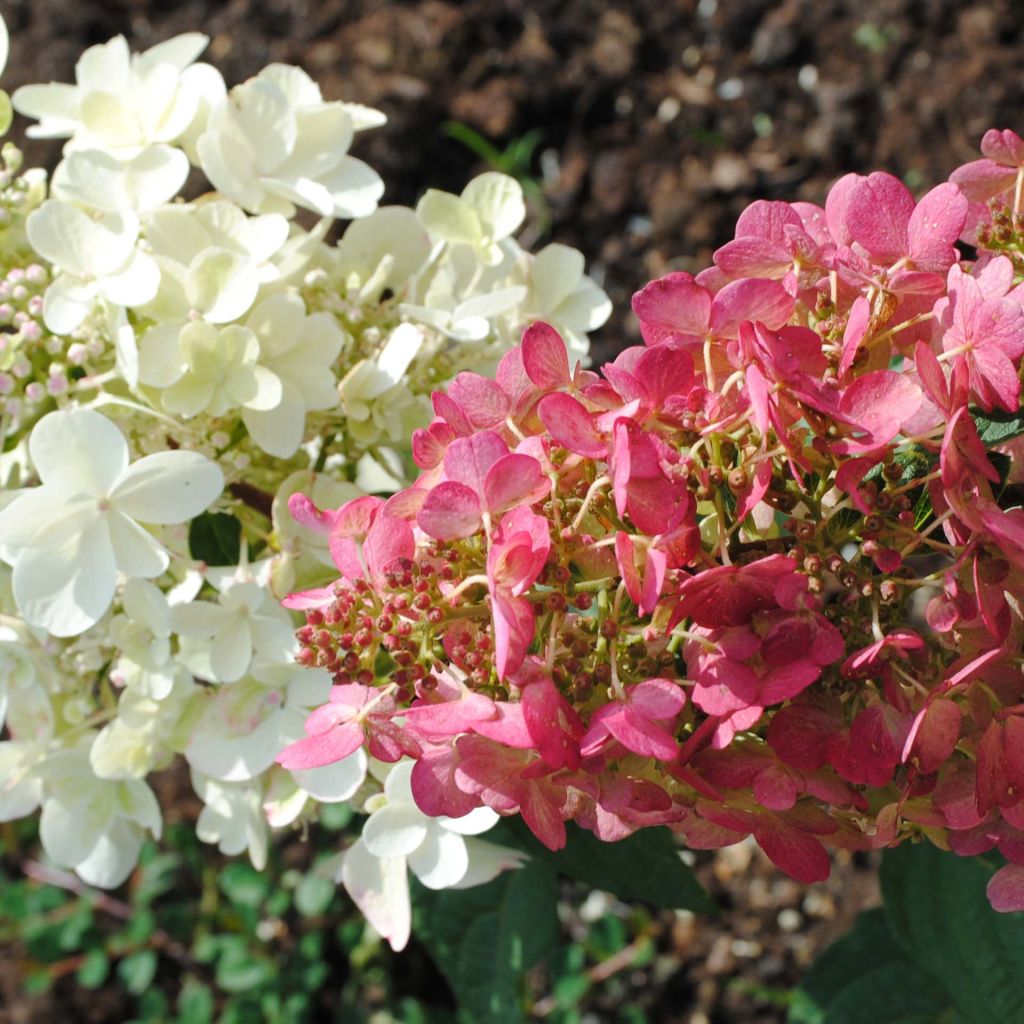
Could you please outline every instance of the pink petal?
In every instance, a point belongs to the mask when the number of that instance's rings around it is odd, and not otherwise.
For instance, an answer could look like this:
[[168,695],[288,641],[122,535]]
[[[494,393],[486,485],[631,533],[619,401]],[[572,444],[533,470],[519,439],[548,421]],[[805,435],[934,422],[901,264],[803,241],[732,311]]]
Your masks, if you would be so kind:
[[371,579],[377,579],[394,562],[399,559],[412,559],[417,551],[412,529],[407,521],[383,514],[378,516],[368,532],[363,545],[363,552]]
[[959,187],[969,201],[976,203],[985,203],[990,199],[1013,188],[1016,182],[1017,172],[1016,168],[1009,168],[988,159],[980,159],[968,163],[956,169],[950,176],[950,181]]
[[549,495],[551,490],[551,482],[544,474],[538,461],[530,456],[516,453],[511,453],[500,458],[492,465],[485,478],[483,490],[485,508],[494,515],[518,505],[531,505]]
[[653,678],[644,681],[630,688],[627,692],[630,703],[650,719],[665,721],[673,720],[682,709],[686,700],[686,691],[676,682],[663,678]]
[[875,172],[859,180],[851,196],[846,213],[846,222],[852,238],[867,250],[876,261],[888,263],[895,262],[908,253],[908,225],[915,206],[913,195],[899,179],[883,172]]
[[963,230],[968,211],[968,200],[955,184],[947,182],[931,190],[923,197],[914,210],[908,225],[909,253],[917,270],[944,274],[957,256],[953,246]]
[[303,493],[293,493],[288,500],[288,509],[293,519],[300,525],[322,534],[330,533],[334,526],[338,517],[338,512],[333,510],[321,510]]
[[843,348],[838,370],[840,376],[845,375],[852,367],[870,322],[870,306],[866,298],[858,296],[851,307],[843,336]]
[[1024,866],[1016,864],[1007,864],[1001,868],[992,876],[986,888],[986,893],[993,909],[999,912],[1012,912],[1024,910]]
[[792,264],[793,258],[785,245],[758,237],[737,237],[715,251],[712,258],[717,266],[730,278],[751,277],[780,277],[783,270]]
[[491,427],[503,423],[509,411],[508,397],[498,384],[489,378],[471,372],[464,372],[457,375],[448,388],[448,395],[460,408],[472,426],[477,429]]
[[758,844],[773,863],[796,880],[805,884],[823,881],[830,875],[830,862],[827,852],[820,842],[812,836],[780,822],[773,822],[755,827],[754,834]]
[[444,462],[445,474],[448,479],[465,485],[470,488],[478,495],[482,496],[485,478],[492,465],[500,458],[508,453],[508,447],[496,433],[488,430],[475,433],[468,437],[455,439],[449,447],[445,455]]
[[555,442],[568,450],[590,458],[605,458],[607,453],[607,443],[595,426],[594,419],[581,403],[564,392],[545,396],[539,404],[538,411],[541,421]]
[[610,733],[627,749],[641,756],[652,757],[667,761],[675,757],[679,751],[678,744],[670,733],[629,707],[623,707],[619,714],[609,716],[604,723]]
[[452,540],[472,536],[481,527],[481,509],[476,493],[464,484],[452,481],[445,481],[432,488],[417,516],[417,523],[426,534],[440,540]]
[[324,732],[302,738],[286,747],[276,758],[277,763],[290,770],[303,770],[332,764],[348,756],[362,745],[364,736],[359,723],[349,722]]
[[737,336],[739,323],[743,321],[759,321],[770,329],[778,329],[787,323],[795,306],[795,298],[788,293],[781,282],[754,278],[744,278],[727,284],[714,298],[710,316],[711,331],[720,337],[733,338]]
[[584,731],[579,718],[566,699],[557,691],[550,677],[544,676],[531,681],[523,688],[521,700],[525,722],[537,751],[546,764],[553,768],[577,768],[580,762],[579,740]]
[[500,680],[519,669],[535,636],[536,622],[531,603],[522,598],[506,596],[499,592],[492,596],[492,613],[494,633],[496,668]]
[[641,324],[641,332],[647,344],[654,344],[671,334],[702,336],[707,332],[712,301],[710,293],[696,282],[692,275],[684,272],[675,272],[651,282],[633,296],[632,307]]
[[538,322],[531,325],[524,333],[522,341],[522,353],[523,365],[527,374],[534,385],[544,391],[552,391],[570,384],[570,374],[567,351],[564,342],[556,330],[547,323]]

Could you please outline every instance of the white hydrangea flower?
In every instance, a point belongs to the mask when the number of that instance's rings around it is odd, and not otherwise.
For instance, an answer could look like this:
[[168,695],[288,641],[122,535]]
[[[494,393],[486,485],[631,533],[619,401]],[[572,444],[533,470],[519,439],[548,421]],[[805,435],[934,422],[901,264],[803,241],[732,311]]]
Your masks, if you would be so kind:
[[193,770],[191,774],[193,788],[205,805],[198,818],[196,827],[198,839],[207,843],[216,843],[221,853],[231,856],[247,851],[254,869],[261,870],[266,866],[268,851],[268,828],[262,805],[262,795],[260,785],[251,782],[241,783],[220,782]]
[[70,138],[65,150],[100,149],[128,161],[152,144],[176,142],[188,131],[205,101],[224,94],[223,80],[211,66],[193,63],[206,46],[209,38],[199,33],[185,33],[132,56],[123,35],[85,50],[75,67],[76,85],[55,83],[19,87],[12,99],[16,111],[41,122],[27,130],[31,138]]
[[122,161],[101,150],[77,150],[67,156],[54,171],[50,192],[54,198],[69,201],[103,212],[116,213],[128,210],[144,214],[170,201],[185,183],[189,170],[188,159],[182,151],[165,145],[153,145],[129,161]]
[[337,386],[350,431],[370,421],[376,405],[392,413],[410,403],[403,393],[408,391],[404,383],[405,374],[423,346],[425,338],[422,330],[412,324],[404,323],[395,328],[378,354],[373,358],[362,360],[353,366]]
[[411,915],[407,870],[411,870],[424,885],[431,889],[466,888],[488,882],[504,870],[520,866],[525,858],[521,853],[475,838],[495,825],[499,817],[491,808],[479,807],[461,818],[429,817],[419,810],[412,796],[410,780],[414,762],[406,760],[396,764],[387,774],[383,793],[367,802],[368,817],[359,840],[345,853],[339,879],[372,926],[385,938],[396,952],[404,948],[410,935]]
[[522,253],[528,265],[528,292],[523,302],[522,312],[509,318],[511,330],[508,340],[511,345],[520,341],[524,324],[537,320],[553,324],[565,340],[571,356],[586,360],[589,347],[586,334],[601,327],[611,314],[612,304],[605,292],[585,273],[585,259],[577,249],[558,243],[551,243],[535,255]]
[[[122,612],[111,619],[108,632],[111,643],[120,650],[120,655],[111,674],[115,681],[141,696],[160,701],[169,694],[182,669],[175,660],[171,643],[171,604],[167,596],[148,580],[133,578],[126,582],[121,595]],[[177,603],[189,601],[198,591],[202,577],[192,573],[187,591],[179,591]]]
[[336,247],[326,255],[330,279],[340,284],[344,295],[359,305],[377,302],[385,289],[399,294],[408,281],[421,270],[430,254],[431,246],[429,236],[414,212],[407,207],[380,207],[369,215],[351,222]]
[[13,594],[24,620],[59,637],[75,636],[94,625],[107,610],[114,596],[118,571],[130,577],[153,578],[163,573],[169,565],[169,555],[158,539],[139,524],[182,524],[198,515],[214,501],[223,488],[223,475],[218,466],[200,454],[180,450],[159,452],[129,463],[128,444],[112,421],[92,409],[78,408],[46,414],[34,427],[27,448],[42,484],[22,491],[0,511],[0,558],[13,566]]
[[271,566],[268,560],[253,571],[240,570],[230,575],[221,576],[211,572],[208,577],[219,590],[217,602],[198,601],[173,607],[171,617],[173,630],[182,638],[178,659],[201,678],[221,683],[235,683],[249,671],[255,653],[266,663],[288,663],[298,649],[291,619],[267,588]]
[[242,318],[255,302],[260,286],[278,279],[280,272],[273,259],[281,254],[288,240],[289,226],[286,219],[275,213],[250,218],[233,202],[217,199],[190,204],[177,204],[156,209],[146,220],[145,236],[161,271],[159,290],[153,302],[140,311],[143,316],[157,321],[163,344],[190,319],[198,315],[212,323],[226,323]]
[[52,755],[41,768],[45,789],[40,824],[40,837],[44,850],[58,865],[73,869],[86,883],[102,888],[113,888],[125,881],[135,866],[147,830],[158,839],[162,830],[161,813],[154,794],[146,784],[138,779],[108,780],[97,778],[90,767],[88,746],[84,746]]
[[243,407],[242,418],[251,437],[262,450],[279,458],[288,458],[295,454],[302,442],[307,412],[334,409],[339,402],[332,365],[342,350],[346,336],[331,313],[322,312],[307,316],[304,301],[294,293],[277,293],[259,303],[246,319],[245,325],[259,339],[259,363],[277,377],[281,387],[280,401],[270,409],[249,405]]
[[29,241],[35,251],[55,267],[57,274],[44,295],[43,317],[48,329],[57,334],[68,334],[77,329],[100,299],[117,306],[135,307],[148,303],[156,294],[160,277],[159,269],[151,257],[138,249],[139,223],[134,213],[126,209],[113,213],[89,213],[70,202],[50,198],[28,216],[26,227]]
[[117,705],[117,715],[97,735],[90,750],[90,764],[97,777],[109,779],[141,779],[155,769],[169,762],[175,745],[172,738],[192,694],[197,688],[186,672],[179,672],[170,691],[158,701],[138,692],[128,691],[121,695]]
[[148,331],[141,342],[139,379],[145,385],[161,388],[160,402],[168,412],[189,418],[204,412],[211,416],[221,416],[235,408],[268,411],[281,404],[283,389],[280,378],[260,363],[260,345],[256,336],[249,328],[234,324],[221,327],[202,320],[195,320],[183,326],[172,343],[159,329]]
[[433,237],[454,245],[469,246],[483,265],[493,266],[505,259],[505,253],[500,243],[511,236],[521,225],[526,213],[522,188],[514,178],[495,172],[487,172],[473,179],[458,197],[440,190],[428,189],[415,208],[420,221]]
[[45,690],[39,686],[11,689],[8,694],[6,726],[10,739],[0,742],[0,821],[15,820],[33,812],[42,803],[43,785],[38,769],[45,756],[54,733],[54,714],[50,699]]
[[197,151],[201,166],[215,188],[254,213],[278,212],[290,217],[297,205],[314,211],[322,216],[353,218],[372,213],[383,192],[383,182],[372,168],[347,153],[354,131],[384,124],[384,115],[368,108],[337,102],[324,102],[318,85],[300,68],[273,63],[247,82],[233,89],[227,99],[210,110],[205,132],[198,138]]

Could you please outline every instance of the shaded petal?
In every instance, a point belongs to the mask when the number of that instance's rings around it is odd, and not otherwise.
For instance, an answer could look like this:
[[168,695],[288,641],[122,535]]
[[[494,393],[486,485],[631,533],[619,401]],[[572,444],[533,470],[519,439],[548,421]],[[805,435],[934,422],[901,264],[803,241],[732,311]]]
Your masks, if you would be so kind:
[[49,413],[34,426],[29,442],[29,453],[43,484],[54,484],[67,491],[100,497],[106,495],[116,480],[128,467],[128,447],[119,429],[106,417],[92,409],[72,409]]
[[178,450],[162,452],[146,456],[131,465],[123,474],[110,494],[111,500],[116,502],[118,510],[134,519],[153,524],[174,524],[188,521],[206,509],[220,494],[224,485],[223,475],[219,467],[209,459],[197,453]]

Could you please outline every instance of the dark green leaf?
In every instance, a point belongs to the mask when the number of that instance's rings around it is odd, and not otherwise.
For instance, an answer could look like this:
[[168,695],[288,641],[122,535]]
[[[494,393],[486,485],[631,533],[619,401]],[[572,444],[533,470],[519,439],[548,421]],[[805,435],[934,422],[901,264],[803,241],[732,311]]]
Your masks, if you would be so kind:
[[994,411],[990,413],[974,411],[972,415],[980,437],[985,447],[992,447],[1009,440],[1024,433],[1024,413],[1020,412],[1009,413],[1001,411]]
[[239,559],[241,540],[241,523],[234,516],[220,512],[205,512],[190,522],[188,540],[190,553],[193,558],[212,566],[235,565]]
[[226,866],[220,876],[220,886],[227,897],[236,905],[252,909],[259,907],[268,894],[269,880],[265,874],[258,872],[248,864],[237,862]]
[[894,936],[914,963],[931,979],[934,987],[944,990],[964,1021],[977,1024],[1024,1021],[1024,914],[1000,914],[991,909],[984,891],[995,867],[979,858],[961,858],[924,843],[887,851],[883,861],[881,879],[887,917]]
[[718,909],[680,858],[680,850],[671,832],[664,828],[646,828],[618,842],[604,842],[591,833],[571,824],[567,828],[567,844],[563,850],[553,853],[544,848],[528,831],[519,819],[507,819],[510,840],[533,857],[547,860],[558,874],[575,879],[625,899],[641,900],[659,907],[685,909],[712,914]]
[[218,960],[215,975],[216,984],[226,991],[234,993],[247,992],[265,984],[273,978],[275,972],[273,966],[266,960],[256,956],[247,946],[242,939],[225,943],[223,950]]
[[524,974],[558,942],[559,926],[556,913],[557,893],[554,873],[544,859],[537,859],[516,870],[508,871],[487,885],[461,890],[430,891],[416,886],[416,932],[451,984],[464,1021],[494,1024],[520,1024],[524,1019]]
[[792,1024],[934,1024],[951,1005],[947,997],[909,960],[891,932],[883,911],[878,909],[862,914],[851,932],[830,947],[814,965],[795,994],[788,1021]]
[[141,950],[124,958],[118,965],[117,972],[126,989],[133,995],[140,995],[147,990],[156,974],[157,962],[157,954],[151,950]]

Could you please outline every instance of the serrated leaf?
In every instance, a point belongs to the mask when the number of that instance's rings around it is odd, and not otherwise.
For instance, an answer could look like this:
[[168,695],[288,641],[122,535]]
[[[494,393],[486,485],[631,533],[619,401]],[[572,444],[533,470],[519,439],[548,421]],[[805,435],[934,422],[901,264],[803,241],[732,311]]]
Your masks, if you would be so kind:
[[188,540],[191,557],[212,566],[236,565],[240,556],[241,533],[241,522],[230,514],[219,512],[205,512],[190,522]]
[[508,871],[490,883],[464,890],[430,891],[421,886],[415,886],[415,933],[424,943],[453,988],[460,1010],[460,1020],[493,1024],[518,1024],[526,1020],[523,1000],[525,973],[558,942],[559,926],[556,911],[557,895],[555,874],[543,860],[533,860],[518,870]]
[[1024,914],[999,914],[990,907],[984,890],[996,867],[980,858],[961,858],[926,844],[906,845],[884,854],[881,879],[887,917],[893,934],[917,967],[931,978],[933,985],[945,991],[966,1024],[988,1024],[1024,1020]]
[[1019,411],[1012,413],[997,411],[989,413],[974,411],[972,415],[981,440],[986,447],[991,447],[1005,442],[1024,433],[1024,413]]

